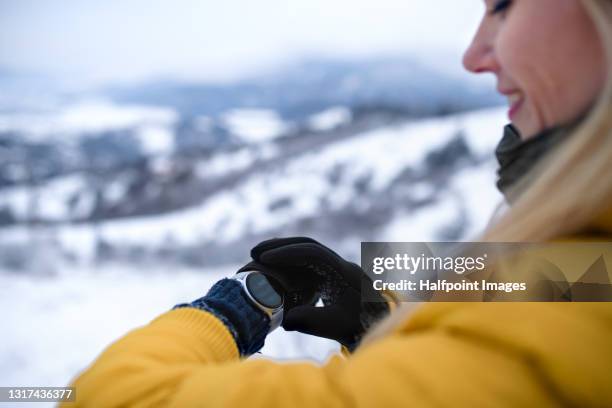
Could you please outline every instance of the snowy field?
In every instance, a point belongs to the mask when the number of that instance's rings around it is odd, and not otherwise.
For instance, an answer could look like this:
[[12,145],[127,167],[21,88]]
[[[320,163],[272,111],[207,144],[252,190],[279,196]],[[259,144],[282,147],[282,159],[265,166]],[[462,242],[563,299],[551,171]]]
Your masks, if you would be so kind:
[[[162,270],[135,270],[120,266],[93,269],[85,267],[75,270],[66,269],[56,276],[22,276],[0,272],[0,285],[4,292],[0,304],[5,316],[0,354],[0,383],[4,386],[65,386],[76,373],[84,369],[106,346],[132,329],[145,324],[178,303],[192,300],[202,296],[215,281],[234,272],[239,266],[230,266],[213,271],[184,269],[172,271]],[[337,343],[279,329],[268,337],[261,355],[283,359],[305,358],[321,361],[338,349]],[[45,403],[18,405],[42,407],[54,405]],[[0,403],[0,407],[11,405]]]

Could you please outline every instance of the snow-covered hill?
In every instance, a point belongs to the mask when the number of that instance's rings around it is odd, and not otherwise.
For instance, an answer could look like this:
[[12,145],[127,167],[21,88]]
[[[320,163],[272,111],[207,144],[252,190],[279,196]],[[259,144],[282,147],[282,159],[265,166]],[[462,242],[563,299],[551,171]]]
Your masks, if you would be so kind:
[[[166,156],[149,161],[144,168],[119,171],[103,179],[83,172],[54,179],[37,188],[21,186],[2,190],[0,205],[13,210],[14,217],[26,217],[28,197],[36,196],[36,223],[18,224],[2,229],[2,248],[10,248],[10,255],[2,260],[18,268],[27,266],[33,252],[42,247],[45,254],[53,252],[64,258],[86,261],[113,260],[207,265],[241,261],[253,244],[266,237],[292,234],[309,235],[342,247],[357,259],[360,240],[458,240],[473,236],[483,227],[500,197],[494,187],[495,166],[492,151],[500,136],[504,120],[502,110],[496,108],[439,118],[403,122],[354,133],[333,131],[316,135],[268,140],[202,157]],[[20,261],[19,252],[28,253]]]

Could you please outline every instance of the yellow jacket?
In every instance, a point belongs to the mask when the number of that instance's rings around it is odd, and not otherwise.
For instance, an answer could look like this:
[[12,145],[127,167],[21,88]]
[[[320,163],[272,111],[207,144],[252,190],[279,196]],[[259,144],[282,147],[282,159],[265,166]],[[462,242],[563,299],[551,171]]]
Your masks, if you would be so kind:
[[[485,407],[612,406],[612,303],[431,303],[422,306],[392,333],[346,357],[336,354],[323,365],[306,362],[284,363],[261,359],[241,360],[232,336],[221,322],[211,314],[192,308],[176,309],[163,314],[145,326],[132,331],[106,349],[72,384],[76,389],[76,403],[63,403],[62,407],[253,407],[377,407],[402,406],[421,407],[446,406]],[[600,240],[612,240],[612,212],[599,221],[597,226],[606,233]]]

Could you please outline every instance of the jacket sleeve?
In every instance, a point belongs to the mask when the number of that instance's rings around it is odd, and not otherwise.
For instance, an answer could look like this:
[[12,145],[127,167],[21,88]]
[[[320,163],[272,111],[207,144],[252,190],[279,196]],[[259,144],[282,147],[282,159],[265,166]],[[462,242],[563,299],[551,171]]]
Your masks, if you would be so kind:
[[143,327],[134,330],[108,347],[72,384],[76,390],[76,403],[64,403],[63,407],[186,407],[195,406],[218,407],[279,407],[418,406],[557,406],[562,403],[554,389],[529,360],[516,351],[478,335],[469,335],[469,330],[451,330],[448,325],[420,324],[417,318],[408,332],[395,332],[380,340],[361,348],[346,358],[335,356],[322,365],[304,362],[281,363],[263,359],[240,360],[232,337],[223,324],[212,315],[196,309],[185,308],[167,312]]

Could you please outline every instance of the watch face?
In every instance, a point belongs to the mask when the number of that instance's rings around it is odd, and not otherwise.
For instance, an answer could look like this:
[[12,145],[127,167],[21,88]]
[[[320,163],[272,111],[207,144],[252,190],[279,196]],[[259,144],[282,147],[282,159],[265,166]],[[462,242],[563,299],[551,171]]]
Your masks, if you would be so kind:
[[246,279],[246,285],[252,297],[259,303],[269,308],[275,309],[283,305],[282,295],[278,292],[274,288],[266,276],[259,272],[249,273]]

